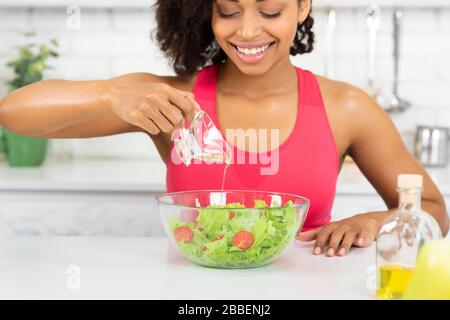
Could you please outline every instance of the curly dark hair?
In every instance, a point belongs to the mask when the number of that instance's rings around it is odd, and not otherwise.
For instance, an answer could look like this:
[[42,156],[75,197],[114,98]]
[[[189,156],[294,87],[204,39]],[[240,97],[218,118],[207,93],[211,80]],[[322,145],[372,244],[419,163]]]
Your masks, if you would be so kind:
[[[157,0],[155,4],[156,12],[157,29],[155,30],[156,40],[161,50],[170,61],[176,73],[181,76],[189,76],[194,74],[202,68],[209,65],[224,62],[227,56],[217,43],[211,27],[213,4],[214,0]],[[291,55],[310,53],[313,49],[315,35],[313,31],[314,20],[310,12],[306,20],[298,25],[296,36],[290,51]],[[304,0],[297,0],[300,2]]]

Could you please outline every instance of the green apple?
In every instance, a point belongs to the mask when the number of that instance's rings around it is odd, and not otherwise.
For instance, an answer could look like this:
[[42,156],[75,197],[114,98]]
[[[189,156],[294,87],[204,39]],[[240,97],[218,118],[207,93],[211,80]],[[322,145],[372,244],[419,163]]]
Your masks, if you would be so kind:
[[450,239],[443,239],[441,240],[434,240],[427,243],[420,249],[415,270],[412,276],[410,283],[403,296],[403,299],[414,300],[423,300],[427,299],[440,300],[450,300]]

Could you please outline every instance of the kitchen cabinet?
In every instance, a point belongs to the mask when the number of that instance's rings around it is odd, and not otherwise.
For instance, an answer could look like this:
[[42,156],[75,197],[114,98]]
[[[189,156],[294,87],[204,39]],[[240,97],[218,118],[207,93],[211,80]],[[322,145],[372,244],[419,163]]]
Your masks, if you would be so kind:
[[69,191],[59,192],[55,191],[35,192],[23,191],[25,192],[16,192],[0,193],[0,234],[35,235],[49,235],[120,236],[163,236],[164,232],[161,224],[156,201],[153,193],[141,192],[73,192]]
[[71,162],[48,161],[40,168],[11,168],[3,164],[0,168],[0,234],[41,235],[132,236],[163,236],[164,232],[160,220],[155,195],[164,192],[165,168],[162,162],[121,160],[111,161],[97,161],[82,160]]

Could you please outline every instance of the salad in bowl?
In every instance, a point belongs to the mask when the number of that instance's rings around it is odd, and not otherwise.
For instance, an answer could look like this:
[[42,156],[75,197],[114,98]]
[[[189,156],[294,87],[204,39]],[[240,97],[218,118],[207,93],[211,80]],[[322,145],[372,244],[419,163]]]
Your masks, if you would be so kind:
[[156,197],[164,228],[170,240],[188,259],[202,266],[220,268],[247,268],[263,266],[272,262],[283,254],[290,244],[294,241],[297,234],[303,225],[309,208],[309,200],[300,196],[273,192],[251,191],[188,191],[184,192],[167,193]]

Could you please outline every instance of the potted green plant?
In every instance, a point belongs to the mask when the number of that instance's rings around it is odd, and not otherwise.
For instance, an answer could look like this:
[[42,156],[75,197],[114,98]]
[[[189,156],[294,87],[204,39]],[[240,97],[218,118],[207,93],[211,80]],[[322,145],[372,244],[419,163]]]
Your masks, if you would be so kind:
[[[27,43],[26,45],[18,47],[18,54],[17,58],[9,62],[7,66],[13,69],[15,76],[11,81],[7,82],[7,91],[10,92],[32,83],[42,80],[44,71],[51,68],[46,62],[51,58],[59,57],[57,51],[58,43],[54,38],[47,44],[43,44]],[[42,164],[46,158],[48,143],[48,139],[24,136],[16,134],[4,128],[0,128],[2,134],[0,137],[0,151],[5,152],[8,163],[12,166],[38,166]],[[23,35],[28,39],[35,35],[32,33],[27,33]]]

